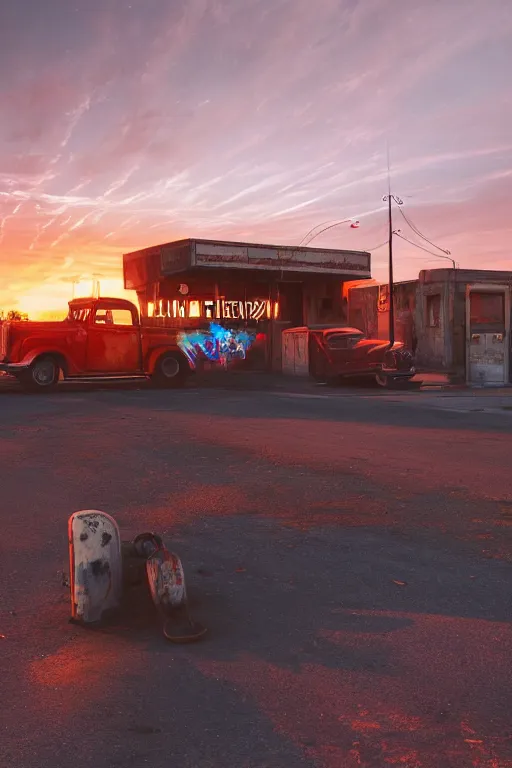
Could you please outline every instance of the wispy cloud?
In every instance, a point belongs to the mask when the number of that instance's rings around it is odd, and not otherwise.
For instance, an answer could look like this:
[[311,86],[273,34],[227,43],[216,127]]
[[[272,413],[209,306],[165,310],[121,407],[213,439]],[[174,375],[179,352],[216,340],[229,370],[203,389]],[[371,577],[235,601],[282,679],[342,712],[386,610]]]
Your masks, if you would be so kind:
[[[319,221],[356,216],[363,220],[360,230],[334,229],[316,240],[319,245],[367,247],[384,226],[380,200],[387,187],[386,140],[391,148],[393,184],[398,194],[413,194],[414,214],[433,237],[442,236],[459,251],[461,264],[476,265],[489,244],[489,263],[501,264],[509,252],[500,194],[510,194],[512,107],[510,88],[512,18],[507,0],[475,0],[462,3],[438,3],[416,0],[400,5],[387,0],[325,0],[316,5],[307,0],[191,0],[172,3],[156,0],[145,5],[105,4],[102,11],[86,5],[64,15],[59,0],[48,0],[38,28],[14,5],[1,55],[2,121],[0,128],[0,307],[43,280],[47,293],[54,277],[69,269],[87,273],[93,260],[113,277],[119,273],[119,253],[186,234],[294,242]],[[420,265],[402,243],[397,247],[398,277],[412,276]],[[478,232],[478,221],[485,221],[485,241]],[[377,272],[383,259],[380,251],[374,261]]]

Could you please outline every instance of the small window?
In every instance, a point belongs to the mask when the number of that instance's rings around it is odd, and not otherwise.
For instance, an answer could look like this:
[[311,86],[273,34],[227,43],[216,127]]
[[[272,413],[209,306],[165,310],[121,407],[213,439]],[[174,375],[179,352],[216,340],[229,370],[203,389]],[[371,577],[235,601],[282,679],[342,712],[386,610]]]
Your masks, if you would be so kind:
[[334,334],[327,338],[327,347],[332,350],[338,350],[349,349],[353,347],[362,337],[362,335]]
[[441,298],[439,294],[427,296],[426,301],[426,323],[427,327],[440,327]]
[[504,293],[478,292],[471,292],[470,297],[470,321],[472,326],[499,326],[504,324],[504,316],[505,298]]
[[101,307],[96,311],[95,324],[111,326],[132,326],[134,325],[132,312],[128,309],[102,309]]
[[112,311],[113,325],[133,326],[133,316],[131,310],[127,309],[114,309]]
[[82,308],[75,308],[70,311],[69,317],[73,320],[78,322],[85,323],[89,321],[91,311],[90,309]]

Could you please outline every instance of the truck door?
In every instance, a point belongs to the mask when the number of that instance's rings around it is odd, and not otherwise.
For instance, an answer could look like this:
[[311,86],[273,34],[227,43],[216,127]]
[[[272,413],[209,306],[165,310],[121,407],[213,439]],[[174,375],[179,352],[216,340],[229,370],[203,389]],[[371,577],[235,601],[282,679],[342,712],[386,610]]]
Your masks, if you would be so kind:
[[140,330],[136,313],[128,308],[111,308],[106,302],[103,306],[100,302],[96,308],[88,329],[87,356],[87,371],[96,374],[131,374],[140,373],[142,368]]

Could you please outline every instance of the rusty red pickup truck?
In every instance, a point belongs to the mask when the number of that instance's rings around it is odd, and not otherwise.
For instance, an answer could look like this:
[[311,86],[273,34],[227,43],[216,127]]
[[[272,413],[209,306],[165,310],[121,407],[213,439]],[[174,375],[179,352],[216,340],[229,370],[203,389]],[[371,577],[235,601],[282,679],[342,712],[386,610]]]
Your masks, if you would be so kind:
[[48,391],[54,389],[61,379],[80,379],[137,377],[149,379],[157,385],[164,387],[179,387],[193,371],[193,365],[179,348],[176,330],[142,325],[136,306],[127,300],[114,298],[91,298],[71,300],[67,318],[59,322],[4,322],[0,327],[0,371],[14,375],[25,389],[33,391]]

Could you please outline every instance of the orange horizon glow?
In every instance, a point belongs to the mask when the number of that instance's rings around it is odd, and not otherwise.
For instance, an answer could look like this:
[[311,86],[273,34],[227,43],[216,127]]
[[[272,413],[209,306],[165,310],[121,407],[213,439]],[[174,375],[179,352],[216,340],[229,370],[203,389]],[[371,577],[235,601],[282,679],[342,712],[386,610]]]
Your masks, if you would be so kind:
[[[20,297],[16,309],[29,315],[29,319],[38,320],[57,320],[66,318],[68,310],[68,302],[75,298],[92,296],[94,291],[94,279],[82,279],[73,285],[65,283],[49,284],[43,288],[37,287]],[[138,306],[137,296],[135,292],[125,290],[121,279],[109,278],[100,282],[100,295],[107,297],[128,299]]]
[[[312,246],[371,251],[373,278],[387,280],[386,240],[387,142],[390,150],[392,190],[404,200],[403,212],[433,244],[450,251],[458,265],[469,268],[512,270],[510,215],[512,192],[512,101],[509,96],[512,24],[509,0],[495,0],[491,14],[486,0],[473,0],[472,4],[415,2],[406,7],[374,1],[326,0],[317,7],[308,0],[283,0],[270,12],[269,0],[259,0],[243,8],[234,0],[190,0],[185,3],[152,2],[150,11],[140,4],[63,4],[61,0],[47,0],[26,13],[22,4],[11,4],[3,22],[2,121],[0,128],[0,310],[19,309],[35,317],[62,312],[72,295],[71,279],[100,280],[103,293],[123,297],[122,253],[187,237],[298,245],[310,229],[326,221],[358,220],[360,227],[341,226],[327,229]],[[420,270],[450,265],[438,249],[419,237],[396,209],[394,226],[417,245],[395,239],[395,280],[415,279]]]

